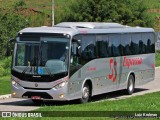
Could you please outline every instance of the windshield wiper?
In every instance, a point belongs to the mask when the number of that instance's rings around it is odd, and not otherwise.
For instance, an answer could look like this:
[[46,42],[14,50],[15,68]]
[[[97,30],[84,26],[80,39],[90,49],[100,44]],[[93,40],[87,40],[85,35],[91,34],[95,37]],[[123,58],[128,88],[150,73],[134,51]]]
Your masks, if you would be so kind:
[[[26,67],[25,68],[22,72],[24,74],[25,74],[27,70],[31,67],[31,69],[33,64],[34,66],[36,57],[34,57],[27,63],[30,64]],[[33,60],[34,63],[32,63]]]
[[31,66],[27,66],[22,72],[24,75],[25,73],[29,68]]
[[53,74],[52,74],[50,70],[48,69],[50,68],[44,67],[49,75],[51,76],[49,77],[53,77],[55,75]]

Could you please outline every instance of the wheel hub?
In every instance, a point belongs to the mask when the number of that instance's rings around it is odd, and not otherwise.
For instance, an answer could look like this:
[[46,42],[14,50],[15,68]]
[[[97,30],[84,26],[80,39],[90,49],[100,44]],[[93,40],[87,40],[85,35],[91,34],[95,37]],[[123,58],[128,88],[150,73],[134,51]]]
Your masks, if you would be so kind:
[[87,87],[84,87],[83,90],[82,96],[83,98],[87,98],[89,95],[89,91]]
[[129,85],[129,90],[132,91],[133,89],[133,84],[132,80],[130,80]]

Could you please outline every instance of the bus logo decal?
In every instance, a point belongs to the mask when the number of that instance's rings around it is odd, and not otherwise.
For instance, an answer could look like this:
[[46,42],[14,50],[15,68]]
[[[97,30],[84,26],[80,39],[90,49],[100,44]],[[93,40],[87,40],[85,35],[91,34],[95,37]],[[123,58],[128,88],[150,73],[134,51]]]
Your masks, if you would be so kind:
[[155,68],[155,64],[153,62],[152,66],[153,70]]
[[35,87],[38,87],[38,85],[39,84],[35,83]]
[[142,58],[130,58],[124,57],[124,60],[122,66],[126,67],[125,66],[129,68],[132,66],[139,65],[143,64],[142,63]]
[[115,82],[116,80],[116,75],[115,66],[118,64],[113,60],[115,59],[110,59],[110,69],[112,72],[112,73],[108,75],[108,77],[111,81],[112,79],[112,82]]
[[96,67],[90,67],[92,68],[87,68],[88,71],[95,71],[96,69]]

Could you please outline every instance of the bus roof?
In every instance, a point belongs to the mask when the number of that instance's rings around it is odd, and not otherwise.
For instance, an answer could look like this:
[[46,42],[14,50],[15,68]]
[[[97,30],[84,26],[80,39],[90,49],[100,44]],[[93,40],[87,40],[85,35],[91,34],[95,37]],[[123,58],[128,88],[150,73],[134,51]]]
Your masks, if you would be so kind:
[[96,34],[113,33],[121,33],[142,32],[153,32],[155,31],[151,28],[137,27],[132,27],[123,25],[116,23],[106,23],[88,22],[62,22],[64,23],[60,23],[52,27],[40,27],[26,28],[20,31],[19,33],[53,33],[68,34],[72,36],[73,36],[77,34]]

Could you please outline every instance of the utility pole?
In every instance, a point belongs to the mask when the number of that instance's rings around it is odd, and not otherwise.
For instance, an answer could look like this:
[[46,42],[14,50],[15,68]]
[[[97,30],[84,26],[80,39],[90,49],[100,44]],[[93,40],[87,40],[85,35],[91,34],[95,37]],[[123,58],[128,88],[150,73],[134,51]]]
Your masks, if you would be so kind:
[[52,0],[52,26],[54,26],[54,0]]

